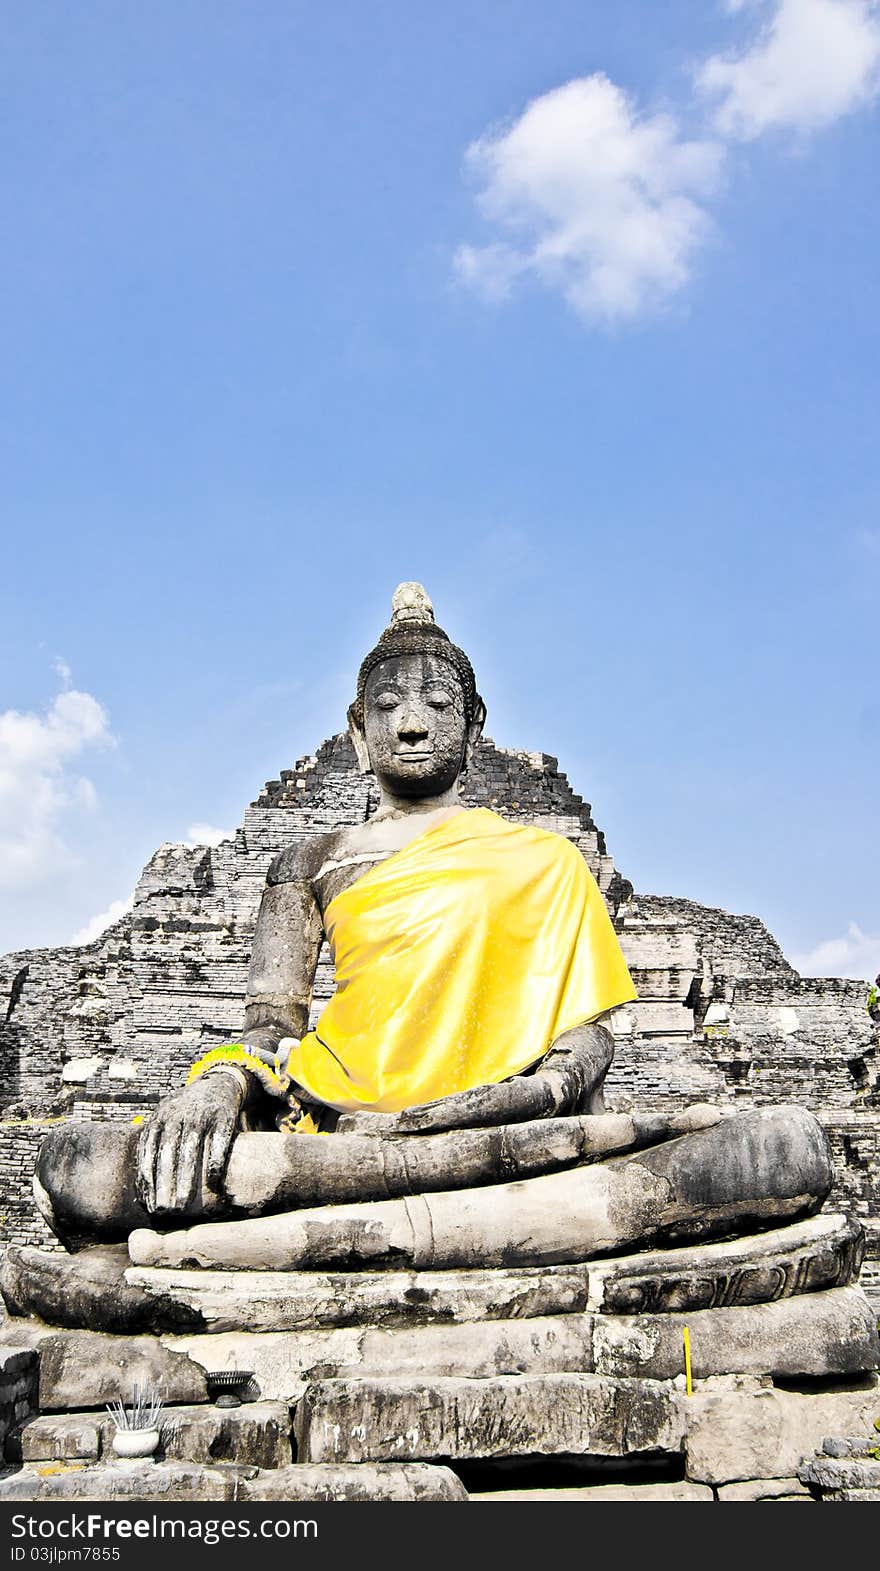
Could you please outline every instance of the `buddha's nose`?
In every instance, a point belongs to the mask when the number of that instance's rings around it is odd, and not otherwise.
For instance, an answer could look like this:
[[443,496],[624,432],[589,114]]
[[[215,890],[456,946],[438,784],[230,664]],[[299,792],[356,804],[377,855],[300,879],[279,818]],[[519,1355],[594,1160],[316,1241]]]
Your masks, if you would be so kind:
[[398,736],[401,741],[412,743],[422,740],[428,735],[428,728],[423,716],[413,709],[408,709],[401,718],[398,728]]

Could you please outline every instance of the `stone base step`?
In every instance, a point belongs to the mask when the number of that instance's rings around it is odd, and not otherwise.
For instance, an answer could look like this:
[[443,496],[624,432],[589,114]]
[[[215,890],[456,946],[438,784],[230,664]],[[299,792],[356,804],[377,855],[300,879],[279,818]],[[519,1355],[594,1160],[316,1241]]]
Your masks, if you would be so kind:
[[[211,1404],[165,1408],[160,1455],[164,1460],[203,1465],[233,1463],[265,1469],[281,1468],[292,1462],[290,1409],[282,1402],[247,1402],[236,1408],[223,1408]],[[116,1461],[111,1444],[116,1425],[106,1411],[46,1414],[28,1420],[6,1439],[6,1458],[8,1462],[43,1463],[54,1461]]]
[[345,1327],[382,1330],[534,1318],[591,1311],[619,1315],[749,1307],[783,1298],[845,1286],[859,1273],[865,1234],[857,1220],[826,1213],[787,1226],[722,1242],[649,1250],[573,1264],[537,1267],[415,1271],[247,1271],[131,1266],[125,1246],[102,1246],[73,1255],[10,1246],[3,1266],[0,1285],[14,1317],[35,1316],[52,1325],[133,1336],[143,1331],[196,1333],[314,1331]]
[[487,1379],[505,1375],[546,1376],[565,1373],[657,1380],[684,1379],[684,1329],[688,1329],[694,1379],[727,1374],[768,1374],[794,1377],[851,1374],[874,1371],[880,1356],[875,1320],[859,1288],[845,1287],[786,1298],[770,1303],[673,1313],[636,1315],[575,1314],[409,1328],[348,1327],[298,1332],[234,1332],[163,1337],[164,1346],[184,1354],[207,1371],[235,1367],[252,1371],[264,1399],[296,1401],[307,1383],[329,1378],[406,1377],[412,1380],[452,1378]]
[[710,1487],[686,1481],[669,1483],[613,1484],[571,1488],[559,1488],[470,1493],[470,1501],[503,1503],[512,1502],[588,1502],[603,1501],[611,1503],[637,1501],[647,1502],[666,1501],[713,1501],[715,1497]]
[[319,1462],[389,1461],[404,1456],[413,1460],[571,1456],[621,1457],[658,1453],[681,1454],[685,1430],[682,1397],[665,1382],[577,1374],[505,1376],[490,1379],[434,1378],[328,1379],[309,1386],[296,1414],[297,1454],[304,1460]]
[[82,1463],[27,1464],[18,1471],[0,1478],[0,1501],[123,1500],[227,1501],[246,1502],[277,1500],[294,1501],[444,1501],[467,1500],[467,1491],[449,1468],[419,1464],[358,1465],[292,1465],[268,1471],[227,1466],[193,1466],[175,1462],[92,1465]]

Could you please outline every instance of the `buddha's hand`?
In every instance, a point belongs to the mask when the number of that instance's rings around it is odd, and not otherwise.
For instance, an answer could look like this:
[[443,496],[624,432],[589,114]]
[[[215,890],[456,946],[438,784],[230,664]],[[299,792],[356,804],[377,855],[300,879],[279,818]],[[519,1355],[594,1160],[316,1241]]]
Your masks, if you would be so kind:
[[204,1186],[217,1192],[223,1177],[245,1095],[231,1075],[205,1075],[161,1102],[140,1136],[137,1158],[137,1189],[143,1204],[149,1212],[185,1212],[198,1208]]

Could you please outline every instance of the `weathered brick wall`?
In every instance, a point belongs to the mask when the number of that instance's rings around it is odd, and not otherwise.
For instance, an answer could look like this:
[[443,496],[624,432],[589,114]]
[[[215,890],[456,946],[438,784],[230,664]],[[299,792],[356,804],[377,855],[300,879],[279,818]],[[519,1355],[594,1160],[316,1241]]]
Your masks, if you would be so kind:
[[39,1146],[51,1123],[43,1120],[29,1120],[3,1119],[0,1123],[0,1237],[20,1243],[60,1249],[34,1205],[31,1186]]
[[[23,952],[0,959],[0,1063],[5,1124],[0,1125],[0,1160],[10,1193],[0,1236],[32,1241],[46,1233],[33,1211],[28,1180],[39,1136],[32,1118],[46,1115],[130,1119],[183,1079],[196,1056],[239,1031],[253,930],[268,865],[275,853],[322,830],[363,821],[377,805],[373,783],[358,773],[350,740],[342,734],[265,786],[232,838],[214,849],[163,845],[141,874],[132,911],[90,947]],[[671,897],[636,894],[617,872],[592,814],[550,755],[501,750],[485,739],[464,784],[465,805],[490,807],[512,820],[536,822],[578,845],[614,914],[640,1000],[615,1014],[616,1058],[609,1080],[610,1104],[668,1108],[707,1099],[730,1107],[797,1099],[815,1109],[829,1129],[837,1167],[839,1199],[869,1219],[878,1213],[880,1094],[879,1038],[866,1013],[864,984],[799,978],[762,922]],[[317,975],[314,1015],[333,989],[332,972],[325,952]]]
[[0,1350],[0,1460],[4,1457],[7,1437],[17,1426],[38,1410],[39,1363],[37,1351],[25,1348],[6,1347]]

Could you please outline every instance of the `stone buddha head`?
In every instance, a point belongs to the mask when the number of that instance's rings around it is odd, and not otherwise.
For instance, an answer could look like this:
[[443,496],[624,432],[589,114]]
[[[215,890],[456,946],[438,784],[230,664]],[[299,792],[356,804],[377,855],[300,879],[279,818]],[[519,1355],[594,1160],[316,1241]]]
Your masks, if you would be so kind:
[[391,623],[363,661],[359,670],[357,697],[348,712],[349,727],[361,772],[373,772],[381,788],[399,798],[435,797],[449,791],[466,768],[483,727],[486,709],[477,691],[471,662],[434,621],[432,604],[421,584],[402,583],[393,595]]

